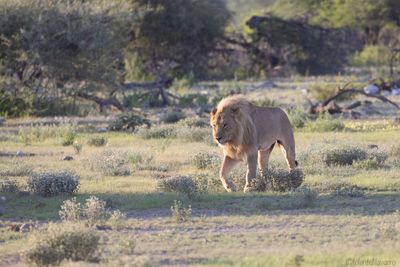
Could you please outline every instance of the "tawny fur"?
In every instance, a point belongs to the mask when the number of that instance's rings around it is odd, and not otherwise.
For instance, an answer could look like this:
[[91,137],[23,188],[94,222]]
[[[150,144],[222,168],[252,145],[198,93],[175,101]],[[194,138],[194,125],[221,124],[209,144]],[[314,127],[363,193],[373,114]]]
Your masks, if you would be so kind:
[[264,175],[267,170],[269,157],[273,148],[276,143],[280,146],[290,169],[296,168],[295,153],[295,145],[292,127],[285,112],[279,108],[267,108],[254,106],[242,95],[234,95],[221,100],[217,107],[210,113],[210,123],[213,128],[213,135],[223,149],[224,155],[224,160],[221,167],[220,177],[224,187],[229,191],[237,190],[235,186],[227,177],[231,169],[240,161],[246,159],[248,164],[248,170],[246,176],[246,184],[245,191],[250,190],[251,185],[251,181],[256,175],[257,162]]

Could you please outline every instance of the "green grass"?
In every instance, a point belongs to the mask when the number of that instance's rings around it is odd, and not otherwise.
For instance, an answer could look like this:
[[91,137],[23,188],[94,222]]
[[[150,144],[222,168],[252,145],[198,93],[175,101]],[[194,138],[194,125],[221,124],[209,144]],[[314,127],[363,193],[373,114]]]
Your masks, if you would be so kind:
[[[58,212],[63,201],[75,197],[81,203],[92,194],[106,201],[111,209],[119,209],[127,215],[122,228],[97,232],[102,236],[100,264],[108,266],[126,265],[175,266],[345,266],[348,259],[367,259],[390,260],[400,264],[399,250],[400,246],[399,204],[400,200],[400,168],[392,165],[395,158],[391,155],[382,168],[368,170],[347,166],[329,166],[299,162],[305,174],[304,185],[320,193],[310,206],[299,206],[296,194],[292,192],[227,193],[210,188],[209,192],[192,199],[183,194],[157,192],[157,181],[163,177],[204,175],[211,179],[218,179],[218,167],[198,169],[192,160],[200,151],[221,156],[220,148],[208,142],[184,140],[178,138],[156,139],[144,139],[134,134],[112,132],[104,135],[107,139],[107,147],[85,146],[81,153],[76,156],[73,147],[62,146],[57,136],[26,144],[16,141],[1,142],[1,149],[5,151],[22,151],[36,153],[34,157],[13,159],[0,157],[0,165],[12,169],[16,166],[30,166],[29,172],[5,172],[0,175],[0,179],[8,178],[17,182],[20,192],[14,193],[0,192],[0,196],[6,198],[0,202],[0,265],[21,265],[20,253],[27,249],[28,233],[10,232],[8,223],[36,221],[45,226],[48,221],[59,221]],[[345,130],[338,132],[311,132],[306,130],[295,132],[297,154],[305,153],[314,146],[321,148],[343,144],[352,144],[356,146],[378,145],[380,151],[388,151],[395,145],[399,146],[400,129],[390,126],[385,120],[373,121],[345,122]],[[34,196],[26,193],[26,181],[30,172],[67,170],[76,172],[81,178],[80,188],[76,194],[47,197]],[[126,176],[108,176],[99,171],[89,168],[88,162],[97,157],[106,149],[121,153],[132,153],[152,158],[148,167],[135,169],[134,162],[129,162],[132,172]],[[176,222],[171,215],[170,206],[179,199],[185,207],[191,205],[192,215],[187,222]],[[335,188],[341,184],[355,185],[364,189],[364,195],[355,197],[334,194]],[[277,149],[272,152],[271,159],[274,165],[286,168],[281,152]],[[78,140],[88,140],[93,134],[80,133]],[[64,155],[73,155],[74,161],[61,160]],[[392,227],[395,235],[390,239],[386,233]],[[127,248],[127,240],[134,241],[134,248]],[[76,266],[87,266],[84,262]],[[243,162],[238,168],[244,168]],[[159,166],[166,166],[165,170]]]

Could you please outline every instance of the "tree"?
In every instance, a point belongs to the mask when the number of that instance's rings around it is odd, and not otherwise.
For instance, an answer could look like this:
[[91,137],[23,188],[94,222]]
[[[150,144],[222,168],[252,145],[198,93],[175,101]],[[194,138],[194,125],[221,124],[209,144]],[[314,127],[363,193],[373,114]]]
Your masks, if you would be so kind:
[[45,109],[45,102],[53,102],[58,98],[65,96],[75,97],[89,95],[94,92],[101,92],[107,95],[115,91],[121,82],[120,67],[122,60],[122,53],[121,48],[127,43],[131,16],[131,11],[115,13],[115,6],[107,4],[96,4],[79,0],[62,1],[58,0],[46,0],[42,1],[28,0],[16,0],[12,1],[0,0],[0,56],[2,67],[0,71],[2,87],[0,98],[12,105],[13,101],[20,102],[26,102],[24,106],[32,108],[35,104]]
[[192,72],[198,78],[205,77],[208,65],[208,55],[215,48],[218,41],[224,34],[225,29],[231,16],[223,0],[172,0],[168,1],[160,0],[133,0],[135,8],[140,18],[138,23],[134,25],[132,33],[132,39],[130,50],[136,53],[143,65],[142,66],[147,72],[151,72],[157,79],[163,79],[166,77],[178,77]]

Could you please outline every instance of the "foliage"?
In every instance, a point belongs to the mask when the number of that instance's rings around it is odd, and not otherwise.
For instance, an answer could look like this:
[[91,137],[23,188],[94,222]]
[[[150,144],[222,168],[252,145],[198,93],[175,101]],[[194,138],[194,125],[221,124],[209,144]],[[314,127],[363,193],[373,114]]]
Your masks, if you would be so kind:
[[15,0],[11,1],[1,0],[0,5],[0,56],[3,66],[0,70],[1,81],[0,102],[4,103],[2,112],[15,116],[36,111],[41,112],[52,107],[46,105],[56,102],[63,104],[59,97],[70,99],[80,90],[88,92],[95,90],[113,91],[120,79],[118,67],[121,49],[126,43],[132,17],[122,8],[116,8],[117,5],[101,1],[94,3],[75,0],[71,1],[55,1]]
[[148,119],[144,118],[146,117],[140,113],[136,112],[132,112],[128,113],[125,113],[117,115],[114,121],[110,122],[108,128],[113,131],[133,131],[137,129],[137,127],[143,126],[144,125],[148,127],[150,127],[151,123]]
[[16,181],[8,179],[1,179],[0,182],[0,192],[3,193],[15,193],[19,192],[19,188],[16,182]]
[[149,128],[144,128],[142,127],[138,129],[137,133],[141,138],[146,139],[155,139],[172,138],[177,136],[177,132],[174,126],[172,125],[161,125]]
[[365,190],[362,188],[356,185],[353,185],[345,183],[344,184],[340,184],[335,187],[337,188],[334,188],[333,194],[337,196],[354,197],[363,197],[365,193]]
[[345,127],[344,123],[340,120],[333,117],[333,116],[326,112],[321,115],[319,115],[315,121],[308,121],[305,128],[306,129],[313,132],[323,132],[336,131],[340,131],[344,129]]
[[83,222],[89,226],[101,225],[105,223],[110,223],[114,225],[119,225],[122,219],[125,215],[118,210],[111,211],[106,208],[106,202],[94,196],[91,196],[86,200],[84,205],[76,201],[76,198],[72,198],[71,200],[65,200],[61,206],[59,213],[60,218],[64,221],[75,222]]
[[116,176],[123,176],[131,174],[131,169],[128,165],[129,161],[129,156],[127,152],[112,150],[104,150],[98,155],[96,155],[88,161],[90,168],[94,171],[98,171],[105,175]]
[[8,162],[8,163],[5,167],[0,170],[0,175],[7,176],[27,176],[31,174],[33,170],[33,166],[29,165],[25,163],[21,160],[17,159],[13,159],[12,161]]
[[199,179],[196,180],[189,176],[175,176],[173,177],[164,178],[159,180],[158,181],[157,187],[159,191],[166,192],[174,192],[186,195],[189,199],[193,199],[197,197],[201,194],[206,193],[207,189],[208,188],[203,185],[203,181]]
[[83,146],[84,145],[78,142],[74,142],[73,147],[76,154],[79,155],[81,153]]
[[210,124],[206,121],[202,119],[198,119],[194,117],[189,117],[191,118],[186,118],[179,121],[178,124],[179,126],[190,127],[194,127],[199,128],[208,127],[209,125]]
[[107,144],[107,138],[103,136],[97,135],[99,136],[91,136],[88,141],[87,140],[88,145],[99,147],[104,146]]
[[176,137],[187,142],[203,142],[208,144],[213,141],[211,130],[206,128],[188,127],[180,127],[176,129]]
[[74,142],[77,136],[77,133],[76,126],[72,125],[69,124],[62,128],[60,128],[61,130],[60,135],[62,139],[62,145],[65,146],[73,145]]
[[292,126],[294,127],[292,128],[299,129],[305,127],[305,126],[308,121],[308,117],[306,112],[304,111],[306,110],[295,108],[297,109],[289,109],[287,113]]
[[214,48],[218,38],[223,36],[225,27],[230,19],[230,12],[226,9],[224,1],[218,0],[206,0],[200,1],[188,0],[164,1],[154,0],[135,0],[138,11],[142,14],[133,31],[134,35],[132,43],[132,47],[140,57],[140,61],[144,63],[144,67],[147,71],[158,75],[175,74],[179,76],[189,73],[194,73],[196,77],[203,75],[207,70],[207,55]]
[[313,207],[318,197],[318,193],[314,190],[308,187],[302,187],[295,189],[292,194],[292,196],[295,200],[295,204],[297,208],[306,208]]
[[95,260],[98,249],[100,238],[94,231],[79,224],[64,223],[60,224],[53,223],[49,223],[46,229],[38,230],[31,234],[29,241],[30,248],[24,255],[25,261],[32,264],[39,266],[58,265],[62,260],[81,261]]
[[166,123],[175,123],[185,118],[185,114],[183,112],[175,111],[171,111],[173,112],[168,112],[163,114],[160,119],[161,122]]
[[340,147],[325,151],[323,154],[323,158],[322,159],[324,163],[325,164],[329,166],[336,165],[352,165],[354,160],[355,161],[364,160],[367,158],[367,151],[361,148],[348,146],[344,146],[346,147]]
[[173,206],[171,206],[172,217],[178,222],[185,222],[189,220],[191,216],[192,212],[191,206],[185,207],[179,200],[175,200]]
[[301,185],[304,180],[304,175],[301,169],[297,168],[293,169],[294,170],[289,171],[271,166],[266,174],[262,176],[258,176],[252,181],[253,183],[251,186],[257,191],[264,191],[269,190],[281,192],[293,190],[297,188]]
[[366,67],[377,66],[381,66],[388,65],[390,60],[390,52],[389,48],[382,45],[368,45],[364,47],[362,51],[356,53],[351,57],[350,62],[351,65],[360,67],[364,66]]
[[60,172],[50,172],[36,173],[30,176],[27,181],[28,189],[31,193],[46,197],[54,196],[62,194],[71,194],[77,191],[79,187],[80,181],[78,176],[70,172],[66,171],[62,171]]
[[191,158],[192,165],[193,164],[196,168],[201,169],[217,169],[220,164],[221,160],[220,156],[217,155],[213,153],[204,152],[200,152],[196,154]]

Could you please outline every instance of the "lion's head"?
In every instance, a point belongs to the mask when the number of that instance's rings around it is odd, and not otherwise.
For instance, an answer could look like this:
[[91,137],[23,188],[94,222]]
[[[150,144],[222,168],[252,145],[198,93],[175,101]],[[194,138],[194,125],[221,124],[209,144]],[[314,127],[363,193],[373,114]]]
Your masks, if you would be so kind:
[[242,95],[235,95],[223,99],[214,110],[210,113],[210,123],[213,129],[213,136],[217,143],[221,145],[226,145],[226,144],[238,146],[246,145],[251,138],[254,131],[251,115],[251,105]]

